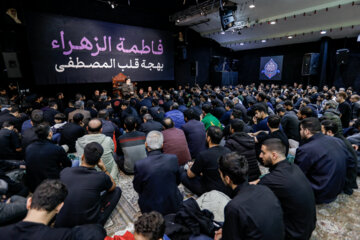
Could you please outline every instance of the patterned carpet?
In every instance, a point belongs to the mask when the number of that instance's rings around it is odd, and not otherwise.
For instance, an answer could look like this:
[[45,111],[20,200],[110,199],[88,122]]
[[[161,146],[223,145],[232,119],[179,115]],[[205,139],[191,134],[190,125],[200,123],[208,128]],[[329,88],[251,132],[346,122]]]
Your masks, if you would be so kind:
[[[317,226],[311,238],[313,240],[359,239],[360,239],[360,190],[356,189],[353,195],[349,196],[344,194],[339,195],[336,201],[328,204],[317,205]],[[138,197],[132,186],[132,181],[133,177],[121,173],[119,186],[122,190],[122,196],[115,210],[112,214],[109,220],[105,226],[108,236],[121,235],[127,230],[133,230],[133,223],[140,214],[139,207],[137,203]],[[185,198],[189,197],[189,192],[181,184],[179,187]],[[265,173],[267,169],[261,168],[262,172]],[[360,187],[360,178],[358,177],[358,184]]]

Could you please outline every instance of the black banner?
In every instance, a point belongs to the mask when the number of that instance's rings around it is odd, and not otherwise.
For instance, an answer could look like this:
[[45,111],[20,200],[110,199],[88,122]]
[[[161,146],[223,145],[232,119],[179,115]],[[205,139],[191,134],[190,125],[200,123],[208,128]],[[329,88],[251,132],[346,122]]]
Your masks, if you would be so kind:
[[29,47],[37,84],[58,84],[81,83],[110,82],[119,72],[131,77],[132,81],[174,80],[173,41],[169,32],[92,20],[61,16],[33,13],[29,13],[27,16]]

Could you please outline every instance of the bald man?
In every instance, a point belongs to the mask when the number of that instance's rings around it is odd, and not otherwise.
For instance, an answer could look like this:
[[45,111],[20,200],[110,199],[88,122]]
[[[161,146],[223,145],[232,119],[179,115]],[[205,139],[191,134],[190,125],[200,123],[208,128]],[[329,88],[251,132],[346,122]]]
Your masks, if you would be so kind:
[[175,127],[175,125],[172,119],[167,117],[163,121],[163,125],[165,129],[162,133],[164,138],[163,148],[163,152],[169,154],[174,154],[178,157],[178,162],[180,166],[186,164],[191,158],[187,142],[185,135],[183,131]]
[[[87,127],[88,134],[87,134],[80,138],[76,142],[76,150],[80,158],[83,155],[85,146],[91,142],[97,142],[102,146],[104,150],[103,154],[101,158],[107,170],[116,183],[118,182],[119,172],[116,164],[113,157],[114,149],[114,145],[113,140],[109,137],[102,134],[102,124],[101,120],[97,119],[91,119]],[[97,168],[98,172],[101,170]]]

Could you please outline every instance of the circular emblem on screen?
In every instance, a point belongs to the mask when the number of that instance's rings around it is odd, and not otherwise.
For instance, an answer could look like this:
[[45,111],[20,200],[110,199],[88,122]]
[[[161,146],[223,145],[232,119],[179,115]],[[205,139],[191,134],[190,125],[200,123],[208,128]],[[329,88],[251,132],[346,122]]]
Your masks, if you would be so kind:
[[278,64],[271,58],[265,65],[263,70],[261,72],[266,75],[267,78],[270,79],[276,75],[276,74],[281,72],[280,71],[278,68]]

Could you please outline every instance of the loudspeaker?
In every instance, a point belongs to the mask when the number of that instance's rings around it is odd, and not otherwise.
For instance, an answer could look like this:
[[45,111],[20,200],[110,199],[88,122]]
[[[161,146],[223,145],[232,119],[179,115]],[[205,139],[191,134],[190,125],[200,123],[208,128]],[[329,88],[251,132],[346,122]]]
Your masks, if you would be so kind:
[[306,53],[303,58],[302,67],[302,76],[316,75],[318,72],[319,64],[319,60],[320,54],[318,53]]
[[8,78],[21,78],[22,76],[20,68],[18,59],[17,54],[16,52],[4,52],[2,53],[7,72]]
[[222,9],[220,6],[219,11],[219,12],[221,24],[223,31],[225,31],[233,26],[235,22],[234,14],[234,10],[235,12],[237,8],[236,6],[224,6]]
[[349,55],[349,49],[338,49],[336,52],[336,60],[338,65],[343,65],[347,64]]
[[198,61],[193,61],[192,63],[191,61],[191,65],[190,72],[191,76],[199,77],[198,76]]

